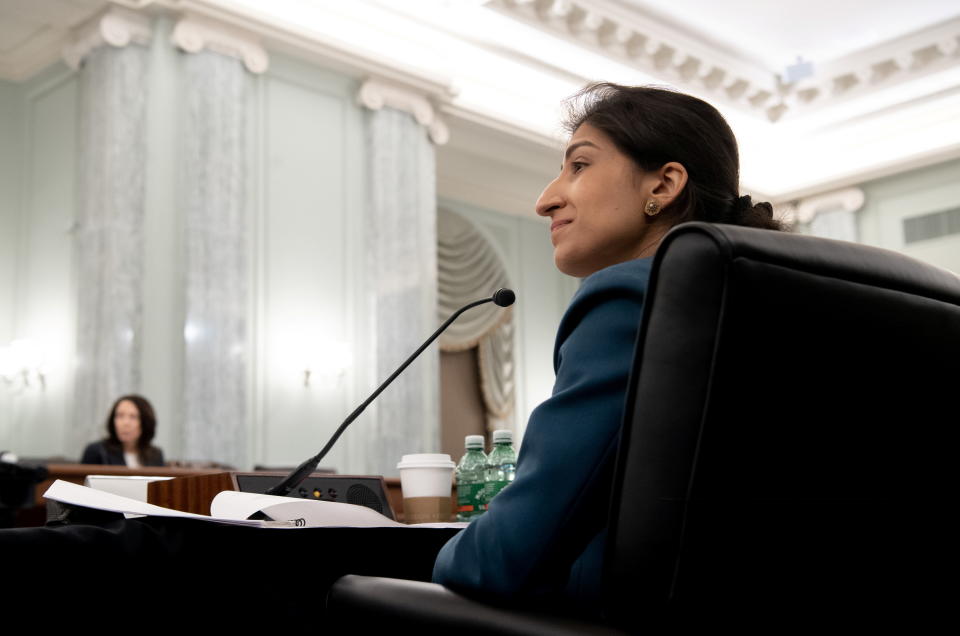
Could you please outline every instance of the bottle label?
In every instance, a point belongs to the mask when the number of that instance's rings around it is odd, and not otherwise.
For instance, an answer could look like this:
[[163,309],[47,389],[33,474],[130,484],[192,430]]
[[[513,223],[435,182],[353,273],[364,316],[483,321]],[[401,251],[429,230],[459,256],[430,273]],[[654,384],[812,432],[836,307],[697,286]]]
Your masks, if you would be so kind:
[[470,483],[464,484],[462,483],[457,485],[457,490],[458,512],[463,513],[479,513],[486,509],[486,502],[483,496],[485,485],[484,483]]
[[486,503],[490,501],[511,482],[504,480],[494,480],[486,483],[485,490],[485,497]]

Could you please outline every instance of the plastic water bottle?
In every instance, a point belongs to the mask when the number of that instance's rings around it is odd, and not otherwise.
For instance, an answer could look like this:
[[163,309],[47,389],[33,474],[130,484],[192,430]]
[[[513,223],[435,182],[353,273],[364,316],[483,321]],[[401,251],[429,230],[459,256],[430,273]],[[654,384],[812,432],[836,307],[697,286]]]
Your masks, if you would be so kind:
[[483,435],[470,435],[465,437],[465,452],[456,469],[457,500],[458,502],[457,521],[468,522],[482,514],[486,508],[486,500],[484,496],[487,458],[483,451],[484,439]]
[[485,499],[488,504],[500,491],[511,483],[514,479],[517,459],[515,451],[512,444],[513,440],[513,433],[509,430],[496,430],[493,434],[493,447],[487,458]]

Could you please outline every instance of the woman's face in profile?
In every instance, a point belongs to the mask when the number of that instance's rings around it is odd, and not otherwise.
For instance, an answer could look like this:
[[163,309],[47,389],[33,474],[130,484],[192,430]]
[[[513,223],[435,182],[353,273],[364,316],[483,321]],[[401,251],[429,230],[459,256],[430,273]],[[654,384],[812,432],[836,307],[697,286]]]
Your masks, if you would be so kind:
[[114,427],[118,438],[121,443],[125,445],[135,445],[141,434],[141,427],[139,410],[135,404],[128,400],[122,400],[117,406],[114,415]]
[[559,176],[547,186],[536,203],[537,214],[551,218],[551,239],[554,246],[555,264],[562,273],[577,277],[585,277],[605,267],[640,257],[651,224],[643,213],[643,205],[653,186],[654,175],[648,175],[616,147],[606,134],[588,124],[583,124],[575,132],[568,143]]

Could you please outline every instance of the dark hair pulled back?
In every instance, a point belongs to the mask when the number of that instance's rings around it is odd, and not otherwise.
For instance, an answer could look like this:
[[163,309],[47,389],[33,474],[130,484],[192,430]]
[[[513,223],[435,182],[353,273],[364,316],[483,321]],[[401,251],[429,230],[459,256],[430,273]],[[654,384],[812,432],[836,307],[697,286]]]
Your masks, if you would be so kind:
[[736,139],[722,115],[710,104],[689,95],[662,88],[641,86],[634,87],[596,82],[567,100],[565,126],[571,134],[583,124],[588,124],[605,133],[620,150],[644,170],[656,170],[671,161],[680,163],[686,168],[688,176],[686,187],[660,214],[669,216],[673,224],[694,220],[780,230],[783,225],[773,217],[773,207],[767,202],[754,203],[749,196],[739,196],[739,157]]

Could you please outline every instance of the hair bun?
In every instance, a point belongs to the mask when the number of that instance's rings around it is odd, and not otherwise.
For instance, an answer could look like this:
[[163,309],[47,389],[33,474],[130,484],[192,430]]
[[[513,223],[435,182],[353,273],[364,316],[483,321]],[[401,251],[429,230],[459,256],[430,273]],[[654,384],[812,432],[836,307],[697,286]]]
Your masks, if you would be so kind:
[[733,210],[736,216],[741,218],[750,215],[761,215],[769,219],[773,219],[773,206],[768,202],[764,202],[754,203],[750,195],[744,195],[735,199],[733,203]]

